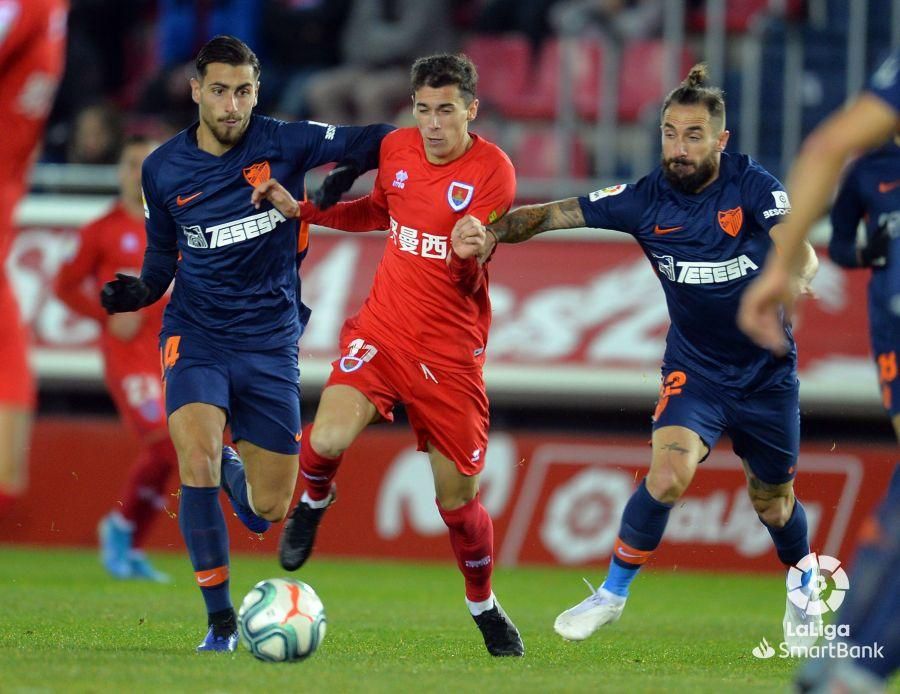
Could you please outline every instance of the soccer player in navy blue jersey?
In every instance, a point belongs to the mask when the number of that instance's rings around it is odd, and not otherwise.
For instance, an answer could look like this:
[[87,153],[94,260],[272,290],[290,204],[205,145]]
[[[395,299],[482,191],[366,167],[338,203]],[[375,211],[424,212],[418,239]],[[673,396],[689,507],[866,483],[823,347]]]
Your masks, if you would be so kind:
[[[889,142],[900,130],[900,49],[893,51],[875,72],[866,88],[846,107],[832,114],[807,137],[788,175],[788,186],[794,206],[791,216],[783,226],[783,243],[760,275],[743,295],[739,313],[739,325],[754,341],[777,352],[783,348],[784,335],[777,310],[791,281],[797,276],[798,250],[817,219],[825,212],[847,158]],[[883,647],[884,658],[820,658],[809,661],[795,681],[799,692],[883,692],[888,677],[900,667],[900,531],[900,467],[894,459],[895,471],[886,495],[878,509],[866,520],[850,578],[852,587],[834,621],[849,627],[848,645],[871,646],[874,642]],[[884,303],[892,273],[896,274],[897,258],[891,259],[895,247],[896,203],[879,200],[888,216],[884,237],[878,228],[877,220],[869,220],[866,241],[854,260],[875,264],[884,249],[885,268],[872,273],[887,273],[870,284],[870,303],[881,303],[872,321],[873,347],[877,350],[875,331],[881,331],[882,308],[889,309],[889,319],[896,324],[896,308]],[[845,203],[839,199],[832,252],[850,262],[856,249],[851,249],[840,239],[846,232],[839,229]],[[900,166],[896,162],[878,170],[879,195],[891,195],[894,182],[900,180]],[[883,152],[890,153],[891,144]],[[873,298],[873,290],[881,295]]]
[[[829,245],[830,257],[845,268],[871,268],[871,275],[868,290],[868,309],[871,345],[877,368],[883,406],[891,418],[896,435],[900,440],[900,382],[897,358],[900,353],[900,243],[900,135],[895,135],[893,140],[856,161],[846,175],[831,210],[832,235]],[[864,243],[857,244],[857,232],[860,221],[865,223]]]
[[[657,273],[665,294],[671,322],[662,369],[662,387],[653,420],[652,457],[649,472],[626,504],[607,579],[590,597],[557,617],[554,630],[566,639],[580,640],[621,617],[632,580],[660,543],[672,506],[690,485],[697,468],[723,433],[729,435],[746,471],[750,500],[773,539],[780,561],[791,567],[809,553],[806,514],[793,492],[799,445],[799,406],[795,348],[778,357],[749,341],[734,322],[741,292],[761,268],[791,206],[780,182],[746,155],[724,153],[729,134],[725,127],[725,106],[721,90],[705,85],[706,66],[696,65],[682,84],[667,96],[661,112],[662,165],[637,183],[611,186],[582,197],[519,208],[485,229],[469,216],[458,223],[453,236],[454,252],[462,256],[473,253],[473,239],[483,239],[478,255],[490,254],[496,242],[516,243],[553,229],[588,227],[613,229],[633,234]],[[821,617],[804,614],[788,599],[784,629],[794,644]],[[807,243],[803,286],[809,283],[817,268],[815,254]]]
[[[234,651],[237,641],[236,620],[229,592],[228,536],[218,494],[221,483],[241,521],[250,529],[260,533],[287,514],[297,475],[300,432],[298,341],[309,312],[300,302],[298,270],[306,244],[306,229],[267,203],[258,208],[250,202],[253,187],[274,176],[297,197],[303,197],[305,171],[328,162],[340,162],[316,194],[322,204],[332,204],[359,173],[377,165],[380,141],[392,126],[343,127],[311,122],[288,123],[253,114],[259,87],[260,62],[248,46],[234,37],[218,36],[199,51],[191,93],[199,108],[199,122],[172,138],[146,159],[143,169],[147,246],[140,278],[121,275],[104,287],[101,298],[108,312],[132,311],[157,301],[176,278],[160,336],[169,432],[177,451],[181,481],[179,523],[207,610],[209,630],[198,651]],[[227,422],[241,456],[222,446],[222,435]]]

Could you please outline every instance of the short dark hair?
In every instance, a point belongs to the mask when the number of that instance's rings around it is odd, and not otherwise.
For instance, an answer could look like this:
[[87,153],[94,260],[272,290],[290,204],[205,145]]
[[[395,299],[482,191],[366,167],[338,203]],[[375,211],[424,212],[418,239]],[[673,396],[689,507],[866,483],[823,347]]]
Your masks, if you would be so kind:
[[720,88],[706,85],[708,77],[708,69],[706,63],[698,63],[692,67],[688,75],[677,88],[670,92],[664,101],[661,112],[662,117],[672,103],[687,105],[701,104],[706,107],[712,119],[718,121],[724,130],[725,120],[725,108],[724,93]]
[[452,85],[456,85],[467,105],[475,98],[478,78],[477,69],[469,57],[464,54],[439,54],[420,58],[415,61],[411,69],[411,86],[413,94],[423,86],[438,88]]
[[218,35],[206,43],[200,50],[196,57],[195,64],[197,75],[201,78],[205,77],[207,66],[211,63],[221,63],[233,66],[250,65],[258,79],[261,71],[259,59],[248,45],[234,36]]

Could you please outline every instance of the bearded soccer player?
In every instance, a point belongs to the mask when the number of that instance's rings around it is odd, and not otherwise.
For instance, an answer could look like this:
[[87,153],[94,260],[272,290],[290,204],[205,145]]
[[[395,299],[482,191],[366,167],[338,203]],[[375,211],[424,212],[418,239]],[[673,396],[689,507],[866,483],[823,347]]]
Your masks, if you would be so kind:
[[[488,427],[488,404],[482,375],[490,318],[487,269],[475,256],[464,259],[450,251],[449,236],[456,221],[466,213],[486,222],[502,216],[514,199],[515,177],[512,165],[501,149],[467,130],[477,111],[475,66],[465,56],[437,55],[417,60],[410,71],[416,127],[397,130],[382,142],[378,179],[370,195],[324,212],[307,203],[299,204],[299,215],[307,221],[349,231],[391,230],[370,294],[359,313],[345,323],[340,338],[342,356],[335,361],[312,426],[307,429],[300,464],[306,488],[283,531],[279,548],[282,567],[293,572],[310,556],[318,524],[335,496],[334,479],[343,454],[367,425],[380,419],[391,421],[396,403],[404,403],[420,449],[429,454],[439,511],[450,532],[450,543],[465,581],[466,603],[493,656],[523,656],[522,639],[492,593],[493,522],[478,498],[479,474],[484,466]],[[255,199],[269,198],[288,215],[298,215],[298,204],[272,181],[256,190]]]
[[145,248],[144,220],[141,190],[141,168],[144,160],[157,145],[151,140],[135,136],[126,142],[121,152],[118,171],[120,191],[119,199],[107,213],[81,230],[77,250],[62,265],[56,279],[56,295],[76,313],[93,319],[101,325],[101,350],[103,354],[107,387],[125,425],[141,443],[140,453],[132,468],[122,495],[121,505],[111,510],[99,524],[102,563],[109,574],[118,579],[145,579],[164,582],[169,578],[154,569],[141,549],[144,539],[164,506],[165,485],[171,473],[177,466],[177,458],[167,430],[159,373],[159,354],[157,346],[166,300],[138,312],[107,315],[98,301],[99,290],[103,283],[114,278],[117,272],[132,273],[141,265]]
[[[583,640],[602,626],[619,620],[628,597],[630,585],[661,541],[671,508],[687,489],[697,469],[724,432],[729,435],[746,472],[750,501],[774,542],[779,559],[789,568],[809,553],[806,514],[792,491],[799,449],[799,405],[795,347],[779,358],[754,344],[736,328],[735,317],[741,292],[761,267],[773,243],[779,243],[779,223],[791,208],[781,183],[746,155],[726,153],[725,105],[721,90],[705,85],[706,69],[701,63],[666,99],[661,112],[662,166],[636,183],[609,187],[582,197],[520,208],[485,229],[478,221],[467,216],[453,232],[454,250],[465,256],[483,240],[479,255],[492,252],[495,242],[517,243],[549,230],[585,227],[612,229],[632,234],[656,270],[665,293],[671,322],[662,369],[662,387],[653,420],[652,455],[649,472],[626,504],[606,581],[591,596],[558,616],[554,630],[568,640]],[[795,645],[820,617],[802,612],[788,599],[785,617],[785,636]],[[808,244],[804,283],[813,277],[818,263]],[[815,578],[810,571],[804,584]]]
[[4,270],[13,235],[13,216],[16,205],[26,192],[28,178],[63,68],[66,32],[66,4],[64,0],[0,0],[0,101],[4,104],[3,135],[0,139],[0,317],[4,326],[0,342],[0,516],[27,487],[26,450],[35,398],[34,385],[27,360],[28,332],[22,323],[16,299]]
[[[219,500],[220,483],[246,526],[260,533],[287,514],[296,480],[300,442],[298,342],[308,311],[301,306],[298,279],[299,262],[306,245],[305,229],[269,205],[258,211],[250,201],[253,187],[275,175],[297,196],[303,196],[305,171],[330,161],[340,162],[317,193],[328,204],[350,186],[358,173],[375,166],[381,140],[392,126],[344,127],[308,122],[288,123],[253,114],[259,87],[260,63],[248,45],[233,37],[219,36],[207,43],[198,54],[191,92],[199,108],[199,122],[169,140],[147,158],[143,168],[147,245],[140,278],[122,274],[103,288],[101,299],[109,314],[136,310],[157,302],[177,276],[160,335],[169,433],[177,451],[181,481],[179,523],[207,610],[209,630],[198,651],[234,651],[237,643],[236,619],[229,592],[228,534]],[[241,456],[223,455],[222,435],[228,423]]]

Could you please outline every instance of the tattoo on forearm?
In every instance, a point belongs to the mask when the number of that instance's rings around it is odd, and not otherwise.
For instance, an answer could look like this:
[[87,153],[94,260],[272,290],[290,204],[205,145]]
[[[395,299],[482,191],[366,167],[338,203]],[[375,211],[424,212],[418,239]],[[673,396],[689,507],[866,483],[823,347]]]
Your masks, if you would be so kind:
[[506,243],[519,243],[527,240],[539,233],[556,229],[576,228],[584,225],[584,218],[577,197],[541,205],[534,205],[520,208],[508,214],[495,223],[489,226],[490,230],[496,235],[499,242]]
[[682,454],[689,454],[690,450],[681,446],[676,442],[672,442],[663,445],[662,449],[676,452]]

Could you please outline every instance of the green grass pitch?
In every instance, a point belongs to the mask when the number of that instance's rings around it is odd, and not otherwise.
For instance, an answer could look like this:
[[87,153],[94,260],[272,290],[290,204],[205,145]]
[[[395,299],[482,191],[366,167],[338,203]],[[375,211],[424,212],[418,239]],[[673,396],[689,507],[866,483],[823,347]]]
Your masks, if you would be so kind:
[[[309,660],[291,665],[259,662],[242,649],[229,655],[197,655],[193,649],[205,634],[205,615],[186,557],[176,554],[155,555],[156,565],[177,578],[171,585],[116,581],[105,576],[92,550],[68,551],[0,547],[0,690],[4,692],[242,692],[265,691],[382,692],[431,691],[439,692],[756,691],[786,691],[798,662],[786,659],[757,660],[750,652],[763,636],[778,642],[784,590],[778,576],[722,575],[647,570],[637,581],[621,621],[582,643],[565,643],[551,629],[556,613],[587,596],[581,570],[526,568],[497,570],[494,583],[496,592],[523,635],[527,651],[524,659],[494,659],[489,656],[463,602],[461,578],[453,565],[315,559],[296,575],[312,585],[324,600],[329,630],[321,648]],[[231,588],[236,605],[255,581],[283,574],[274,557],[264,560],[240,556],[233,558]],[[599,580],[606,570],[598,565],[588,576]]]

